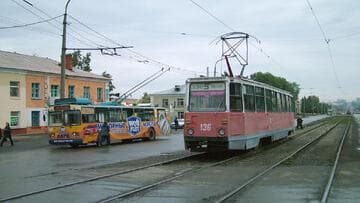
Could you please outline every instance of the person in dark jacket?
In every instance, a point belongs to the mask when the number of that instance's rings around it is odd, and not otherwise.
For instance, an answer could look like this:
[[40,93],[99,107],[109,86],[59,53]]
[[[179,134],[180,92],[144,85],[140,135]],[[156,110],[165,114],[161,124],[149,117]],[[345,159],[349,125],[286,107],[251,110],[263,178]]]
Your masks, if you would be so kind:
[[110,128],[108,124],[106,123],[108,122],[104,122],[101,128],[100,136],[101,134],[100,142],[100,144],[101,146],[106,139],[106,144],[109,145],[110,145]]
[[10,140],[11,144],[12,147],[14,145],[13,142],[11,135],[11,130],[10,126],[8,122],[6,122],[6,125],[4,129],[3,130],[3,134],[4,134],[1,140],[0,146],[2,147],[4,142],[8,139]]
[[296,128],[299,129],[299,128],[303,129],[303,120],[299,115],[297,119],[297,124]]
[[177,117],[175,117],[174,122],[175,128],[175,130],[176,132],[179,126],[179,123]]

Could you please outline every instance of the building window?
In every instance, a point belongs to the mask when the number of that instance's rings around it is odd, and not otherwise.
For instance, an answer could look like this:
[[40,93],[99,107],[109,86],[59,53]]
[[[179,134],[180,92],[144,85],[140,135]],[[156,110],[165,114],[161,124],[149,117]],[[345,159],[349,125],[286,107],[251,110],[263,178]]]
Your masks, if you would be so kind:
[[32,120],[32,127],[36,127],[40,126],[40,111],[33,111],[31,112]]
[[169,105],[169,103],[168,99],[163,99],[162,102],[162,107],[166,107],[166,109]]
[[19,126],[20,116],[20,112],[18,111],[11,111],[10,114],[10,126],[14,127],[18,127]]
[[86,98],[90,99],[90,87],[84,87],[83,92],[83,97]]
[[57,85],[51,85],[51,97],[59,97],[59,86]]
[[184,119],[184,112],[178,112],[178,119]]
[[178,108],[179,107],[181,108],[184,107],[184,99],[183,98],[178,98],[177,101]]
[[39,99],[40,97],[40,83],[32,83],[32,99]]
[[103,88],[97,88],[97,101],[103,101]]
[[20,82],[18,81],[10,81],[10,96],[13,97],[17,97],[21,96],[19,94]]
[[75,98],[75,86],[71,85],[72,86],[68,86],[68,98]]

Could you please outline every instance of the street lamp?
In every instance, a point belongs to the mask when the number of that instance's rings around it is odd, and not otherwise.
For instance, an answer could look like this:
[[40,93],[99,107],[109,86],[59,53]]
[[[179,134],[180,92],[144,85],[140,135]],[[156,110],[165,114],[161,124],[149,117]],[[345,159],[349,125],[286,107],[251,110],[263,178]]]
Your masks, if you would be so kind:
[[63,29],[62,42],[61,59],[61,76],[60,93],[60,98],[65,98],[65,63],[66,41],[66,27],[67,21],[66,23],[67,15],[67,11],[68,5],[70,2],[70,0],[68,0],[65,7],[65,11],[63,21]]

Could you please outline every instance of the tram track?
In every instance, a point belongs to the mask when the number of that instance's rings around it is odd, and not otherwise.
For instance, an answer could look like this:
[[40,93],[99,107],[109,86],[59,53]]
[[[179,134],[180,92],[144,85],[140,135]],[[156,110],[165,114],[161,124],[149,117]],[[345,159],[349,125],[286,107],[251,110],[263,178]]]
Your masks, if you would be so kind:
[[[268,167],[255,175],[251,177],[245,182],[239,186],[230,191],[225,193],[221,197],[216,199],[215,202],[220,203],[227,202],[231,202],[235,201],[233,198],[244,190],[246,190],[256,185],[256,182],[263,178],[272,171],[278,167],[291,159],[295,156],[298,156],[300,153],[305,151],[317,143],[342,123],[344,121],[340,121],[326,131],[318,136],[316,138],[302,146],[281,160]],[[341,140],[338,145],[335,160],[333,164],[331,172],[327,181],[327,183],[323,190],[321,197],[319,198],[320,202],[325,203],[327,200],[335,175],[340,155],[345,138],[348,133],[351,123],[352,122],[348,122],[346,127],[341,137]]]
[[[198,153],[185,156],[164,161],[157,162],[142,166],[123,170],[116,172],[92,177],[81,180],[63,184],[38,190],[34,191],[11,196],[6,198],[0,199],[0,202],[5,202],[9,201],[28,197],[48,192],[71,187],[74,186],[93,182],[117,176],[139,171],[158,166],[160,166],[195,158],[197,157],[201,159],[201,156],[206,156],[206,153]],[[155,187],[166,183],[187,175],[198,172],[202,170],[223,164],[227,163],[239,157],[240,156],[234,156],[229,158],[223,159],[219,161],[201,166],[197,166],[182,170],[160,180],[127,191],[120,194],[112,195],[106,198],[101,199],[99,202],[107,202],[119,199],[133,195],[142,191],[148,190]],[[303,136],[321,127],[326,124],[319,124],[297,135],[295,139],[299,137]],[[244,156],[252,156],[261,152],[268,149],[261,149],[255,151],[247,152]]]
[[[118,200],[135,195],[136,194],[149,190],[163,184],[168,183],[177,179],[184,176],[198,172],[202,170],[220,165],[227,163],[234,160],[240,157],[232,157],[228,159],[227,159],[211,164],[200,167],[193,168],[169,178],[159,180],[159,181],[143,186],[134,189],[127,192],[118,194],[98,201],[98,203],[103,203],[112,202]],[[304,136],[313,131],[325,125],[327,123],[322,123],[301,133],[302,134],[298,136]],[[264,150],[259,150],[258,148],[257,153],[259,153]]]

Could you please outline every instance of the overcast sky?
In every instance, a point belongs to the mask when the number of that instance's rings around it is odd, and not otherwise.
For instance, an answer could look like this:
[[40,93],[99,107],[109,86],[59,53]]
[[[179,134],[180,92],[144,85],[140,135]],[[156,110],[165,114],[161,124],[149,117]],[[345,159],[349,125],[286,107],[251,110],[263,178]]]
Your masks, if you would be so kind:
[[[194,0],[234,30],[248,33],[259,39],[261,43],[251,40],[253,45],[249,46],[249,64],[245,69],[245,76],[260,71],[283,77],[290,81],[300,84],[301,96],[318,95],[322,101],[333,101],[339,99],[353,100],[360,96],[360,42],[360,0],[309,0],[330,43],[334,66],[329,56],[328,47],[306,0],[226,0],[222,1],[208,0]],[[232,30],[215,20],[189,0],[143,0],[139,1],[111,0],[71,0],[68,11],[71,16],[121,45],[135,46],[132,50],[154,60],[173,66],[171,70],[132,96],[139,97],[145,92],[151,93],[171,88],[177,84],[184,84],[187,78],[205,74],[207,66],[213,73],[214,65],[221,55],[221,43],[217,43],[216,38]],[[44,23],[24,28],[8,29],[0,29],[0,49],[6,51],[14,51],[19,53],[52,58],[59,61],[61,49],[62,17],[49,23]],[[118,52],[122,56],[113,56],[101,55],[99,51],[92,51],[92,60],[91,67],[96,74],[105,71],[113,75],[116,92],[124,92],[161,68],[161,64],[140,62],[145,59],[131,52],[122,50]],[[21,0],[0,0],[0,27],[34,22],[49,18],[42,11],[53,17],[63,14],[66,0],[28,0],[34,7],[29,6]],[[84,47],[119,46],[97,35],[71,18],[69,18],[67,47]],[[233,72],[240,74],[240,65],[233,63]],[[218,69],[225,71],[225,64],[218,64]],[[262,48],[269,58],[253,46]]]

